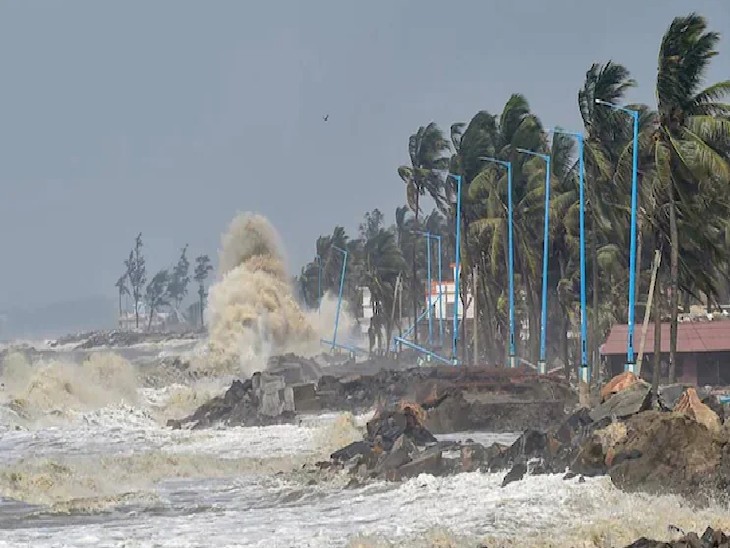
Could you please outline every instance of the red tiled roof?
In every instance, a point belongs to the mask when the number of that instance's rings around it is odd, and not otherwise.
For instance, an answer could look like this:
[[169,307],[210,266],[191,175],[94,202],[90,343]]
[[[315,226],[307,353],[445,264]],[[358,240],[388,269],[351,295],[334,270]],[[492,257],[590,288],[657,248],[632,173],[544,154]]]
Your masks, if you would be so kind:
[[[678,323],[677,351],[681,353],[724,352],[730,352],[730,320],[716,320],[714,321],[684,322]],[[617,355],[626,353],[628,326],[624,324],[616,324],[612,329],[600,350],[603,355]],[[661,327],[661,353],[668,353],[670,344],[670,323],[663,323]],[[654,324],[650,323],[647,330],[644,353],[653,353],[654,343]],[[638,351],[641,336],[642,326],[635,326],[634,335],[634,350]]]

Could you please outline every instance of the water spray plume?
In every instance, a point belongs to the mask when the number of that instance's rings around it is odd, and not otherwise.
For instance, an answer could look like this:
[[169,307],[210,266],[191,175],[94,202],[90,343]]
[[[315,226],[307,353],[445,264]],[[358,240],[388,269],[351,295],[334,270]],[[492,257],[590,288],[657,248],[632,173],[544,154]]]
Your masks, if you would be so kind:
[[296,352],[304,354],[316,353],[319,349],[319,335],[294,298],[278,236],[269,221],[259,214],[244,213],[236,216],[223,236],[220,254],[220,267],[221,279],[211,287],[209,297],[209,321],[211,358],[216,369],[248,375],[257,370],[264,369],[268,358],[272,353]]

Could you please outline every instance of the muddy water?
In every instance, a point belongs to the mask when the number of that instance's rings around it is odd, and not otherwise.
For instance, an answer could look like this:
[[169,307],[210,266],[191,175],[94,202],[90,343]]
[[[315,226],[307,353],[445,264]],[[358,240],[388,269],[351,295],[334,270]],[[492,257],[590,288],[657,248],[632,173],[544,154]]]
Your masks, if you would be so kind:
[[[22,418],[7,400],[0,410],[0,546],[461,546],[586,546],[621,546],[642,535],[670,539],[668,524],[695,531],[709,525],[730,529],[730,509],[718,506],[697,511],[678,498],[624,494],[603,478],[564,481],[560,476],[531,477],[501,489],[501,474],[464,474],[447,478],[421,476],[400,484],[376,483],[359,489],[347,489],[345,476],[318,482],[301,467],[325,456],[333,449],[359,437],[365,419],[333,414],[303,418],[300,424],[257,428],[226,428],[199,432],[173,431],[163,426],[167,400],[177,393],[169,388],[138,388],[134,402],[109,397],[80,401],[65,394],[55,400],[51,389],[69,390],[67,385],[47,381],[43,386],[41,401],[44,413]],[[443,436],[447,439],[473,439],[483,443],[508,442],[514,437],[477,432]],[[57,410],[48,401],[62,402],[69,408]]]

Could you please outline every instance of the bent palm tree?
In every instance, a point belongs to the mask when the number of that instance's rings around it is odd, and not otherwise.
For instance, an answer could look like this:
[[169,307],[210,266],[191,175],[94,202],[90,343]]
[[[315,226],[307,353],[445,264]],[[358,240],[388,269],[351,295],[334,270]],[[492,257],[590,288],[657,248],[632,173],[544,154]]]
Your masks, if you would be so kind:
[[[670,306],[671,318],[670,341],[670,382],[674,381],[676,374],[676,354],[680,251],[684,243],[680,238],[680,223],[699,232],[705,232],[707,217],[699,217],[702,208],[697,204],[709,187],[720,185],[725,191],[730,180],[730,166],[727,153],[727,144],[730,140],[730,105],[718,101],[730,93],[730,81],[723,81],[702,89],[703,79],[711,60],[717,53],[718,33],[706,31],[707,24],[703,17],[693,13],[687,16],[675,18],[663,37],[659,53],[656,94],[658,103],[659,124],[655,134],[655,162],[658,179],[665,189],[669,215],[670,265]],[[681,233],[684,241],[688,236],[684,227]],[[722,200],[727,210],[726,200]]]
[[[415,225],[417,229],[420,209],[420,198],[428,194],[434,201],[439,208],[443,208],[445,204],[443,176],[442,172],[448,168],[448,158],[444,155],[450,147],[441,130],[435,123],[431,122],[426,126],[421,126],[416,133],[409,137],[409,154],[411,165],[398,167],[398,173],[406,185],[406,195],[408,204],[415,216]],[[413,320],[416,321],[418,316],[418,304],[416,252],[414,247],[412,254],[412,267],[411,288],[413,303]],[[414,341],[418,343],[418,329],[414,329]]]

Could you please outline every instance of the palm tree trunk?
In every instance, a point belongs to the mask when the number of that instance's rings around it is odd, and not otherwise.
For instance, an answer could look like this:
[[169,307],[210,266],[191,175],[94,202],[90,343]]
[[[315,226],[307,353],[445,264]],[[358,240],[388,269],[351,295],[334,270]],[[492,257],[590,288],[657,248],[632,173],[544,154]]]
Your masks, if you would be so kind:
[[469,366],[468,345],[468,323],[466,315],[466,303],[462,299],[462,321],[460,325],[461,344],[462,362],[464,366]]
[[591,341],[591,348],[590,363],[594,383],[599,378],[598,363],[598,350],[599,346],[598,333],[599,297],[599,282],[597,256],[597,241],[598,237],[594,213],[591,217],[592,226],[591,229],[592,235],[591,242],[592,294],[592,313],[590,318],[591,322],[591,333],[590,337]]
[[[412,277],[411,284],[414,328],[414,343],[418,345],[418,296],[417,285],[416,244],[414,240],[412,243]],[[418,218],[419,202],[418,195],[416,195],[414,222],[415,230],[419,230],[419,216]]]
[[669,191],[670,236],[671,240],[670,259],[670,313],[671,317],[670,330],[669,376],[669,382],[673,384],[676,380],[676,354],[677,340],[678,318],[678,280],[679,240],[676,215],[676,203],[675,203],[673,182],[670,180],[668,187]]
[[473,320],[472,324],[473,334],[472,332],[473,340],[473,361],[475,366],[479,361],[479,322],[478,324],[479,316],[479,294],[477,266],[474,266],[472,270],[473,314]]
[[654,324],[654,341],[653,374],[652,379],[653,393],[655,398],[657,397],[660,380],[661,356],[661,278],[657,276],[655,283],[653,302]]

